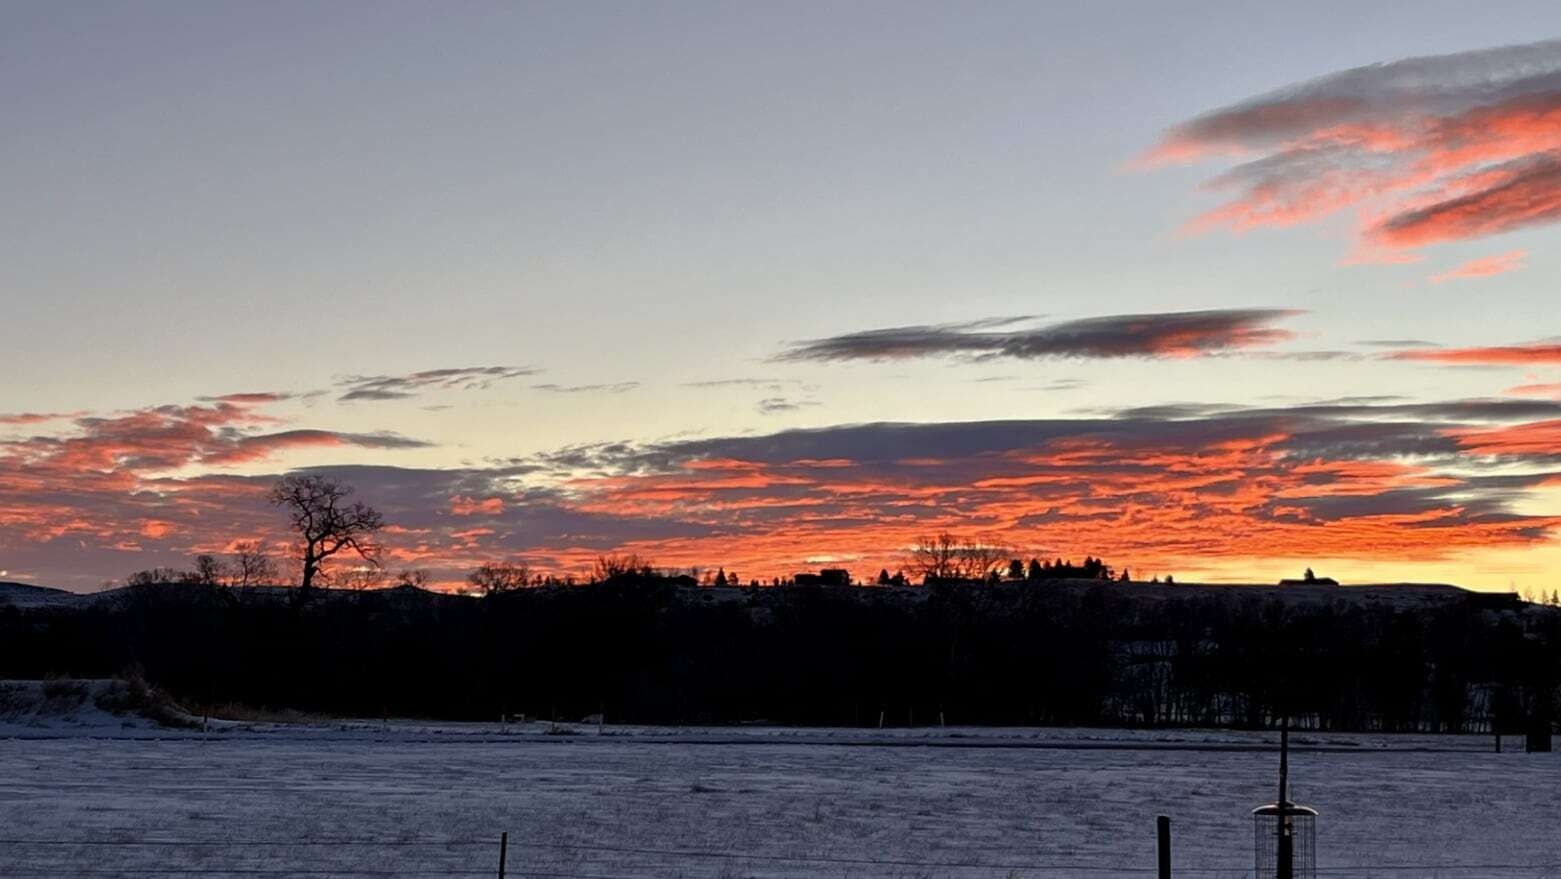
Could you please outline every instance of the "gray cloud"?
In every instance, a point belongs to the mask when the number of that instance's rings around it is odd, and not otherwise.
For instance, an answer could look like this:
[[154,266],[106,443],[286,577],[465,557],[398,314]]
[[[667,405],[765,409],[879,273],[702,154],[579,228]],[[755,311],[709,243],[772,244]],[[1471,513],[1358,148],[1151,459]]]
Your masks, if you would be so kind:
[[636,381],[625,382],[570,385],[563,385],[551,383],[533,384],[532,389],[555,393],[573,394],[592,393],[620,394],[640,388],[640,383]]
[[237,405],[262,405],[287,401],[298,395],[288,392],[242,392],[211,396],[203,396],[196,399],[201,402],[227,403]]
[[803,385],[803,381],[792,379],[766,378],[734,378],[728,379],[699,381],[683,383],[685,387],[707,388],[728,387],[742,387],[779,390],[789,387],[799,387]]
[[796,411],[808,407],[815,407],[822,404],[812,400],[800,400],[782,397],[768,397],[760,400],[756,405],[757,411],[761,414],[769,415]]
[[994,322],[909,326],[864,331],[801,342],[773,359],[785,361],[887,360],[964,354],[980,359],[1179,357],[1204,355],[1268,345],[1291,338],[1291,333],[1271,325],[1298,312],[1290,309],[1252,308],[1105,316],[1027,328],[1011,327],[1018,319],[1000,319],[1001,328],[993,329]]
[[1365,355],[1358,352],[1335,350],[1308,350],[1304,351],[1272,352],[1255,352],[1250,355],[1255,358],[1269,360],[1280,360],[1298,362],[1321,362],[1354,361],[1367,359]]
[[1367,340],[1359,340],[1354,344],[1370,347],[1396,349],[1402,348],[1415,349],[1427,349],[1441,347],[1438,343],[1416,339],[1369,339]]
[[1299,83],[1200,116],[1171,130],[1166,141],[1237,148],[1289,143],[1322,127],[1347,122],[1432,115],[1443,116],[1537,94],[1561,94],[1561,39],[1530,44],[1412,58],[1385,64],[1366,65]]
[[350,376],[337,383],[343,392],[338,399],[345,402],[398,400],[414,397],[426,392],[442,390],[484,390],[496,381],[537,374],[539,370],[529,367],[488,366],[484,367],[444,368],[399,375]]

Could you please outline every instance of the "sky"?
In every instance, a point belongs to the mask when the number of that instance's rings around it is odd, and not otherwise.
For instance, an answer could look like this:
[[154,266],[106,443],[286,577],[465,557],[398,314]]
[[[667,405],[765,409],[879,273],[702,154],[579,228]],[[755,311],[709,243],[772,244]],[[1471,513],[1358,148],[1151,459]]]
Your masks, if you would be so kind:
[[725,567],[745,580],[840,565],[863,577],[901,567],[917,538],[944,530],[1043,557],[1098,555],[1141,578],[1268,582],[1309,566],[1347,582],[1427,580],[1487,589],[1561,588],[1561,262],[1551,254],[1561,215],[1561,41],[1561,9],[1552,4],[1352,3],[830,4],[10,3],[0,7],[0,333],[0,578],[90,591],[127,574],[258,539],[283,554],[288,540],[265,492],[284,473],[326,472],[387,515],[387,562],[452,586],[479,563],[506,560],[560,575],[585,572],[599,554],[636,553],[663,567]]

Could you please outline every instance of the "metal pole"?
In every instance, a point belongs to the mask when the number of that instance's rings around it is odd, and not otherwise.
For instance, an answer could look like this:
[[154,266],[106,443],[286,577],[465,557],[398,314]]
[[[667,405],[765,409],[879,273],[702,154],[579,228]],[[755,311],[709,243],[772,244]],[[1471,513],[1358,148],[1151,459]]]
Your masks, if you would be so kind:
[[1276,802],[1282,806],[1288,804],[1288,721],[1287,719],[1282,723],[1281,738],[1281,759],[1278,797]]
[[506,875],[507,847],[507,832],[502,832],[498,870],[498,879],[505,879]]
[[1281,763],[1278,807],[1277,872],[1277,879],[1293,879],[1293,828],[1287,794],[1288,759],[1288,717],[1283,722],[1281,736]]
[[1170,824],[1169,816],[1157,816],[1158,879],[1171,879]]

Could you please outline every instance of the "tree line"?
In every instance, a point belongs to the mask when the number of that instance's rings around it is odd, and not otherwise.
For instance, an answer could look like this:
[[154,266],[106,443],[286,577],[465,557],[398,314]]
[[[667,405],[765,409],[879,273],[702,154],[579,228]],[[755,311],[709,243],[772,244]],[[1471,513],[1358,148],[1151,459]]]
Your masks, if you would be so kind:
[[1145,585],[1060,580],[1041,585],[1003,581],[980,588],[946,582],[915,591],[814,587],[750,590],[720,601],[685,578],[641,571],[614,573],[599,583],[496,591],[482,599],[403,590],[322,593],[322,599],[299,605],[272,593],[193,585],[152,585],[82,608],[0,608],[0,677],[99,676],[139,672],[192,706],[237,704],[353,716],[396,715],[478,720],[508,715],[570,719],[600,712],[622,722],[859,725],[912,723],[1260,727],[1287,716],[1298,726],[1335,730],[1485,732],[1498,722],[1512,732],[1551,714],[1561,673],[1561,613],[1528,604],[1498,609],[1455,594],[1438,604],[1286,599],[1281,590],[1156,590]]

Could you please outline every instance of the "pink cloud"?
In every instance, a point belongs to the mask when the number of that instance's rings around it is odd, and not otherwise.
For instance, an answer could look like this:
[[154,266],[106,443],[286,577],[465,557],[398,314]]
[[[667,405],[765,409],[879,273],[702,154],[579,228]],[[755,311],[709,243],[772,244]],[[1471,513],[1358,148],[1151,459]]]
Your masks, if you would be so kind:
[[85,414],[80,412],[72,413],[28,413],[0,414],[0,426],[21,426],[38,424],[62,420],[67,420],[79,417]]
[[481,500],[457,495],[451,498],[450,505],[450,511],[453,516],[495,515],[503,512],[505,507],[503,500],[498,497],[492,497]]
[[1503,393],[1518,396],[1530,396],[1549,397],[1561,400],[1561,383],[1534,383],[1516,386],[1508,389]]
[[1297,84],[1173,126],[1139,164],[1148,166],[1226,157],[1240,162],[1207,182],[1206,190],[1228,194],[1225,203],[1192,220],[1186,228],[1197,233],[1223,227],[1234,231],[1315,222],[1347,209],[1358,209],[1361,220],[1353,262],[1391,262],[1391,252],[1497,234],[1561,220],[1561,91],[1554,85],[1561,72],[1561,48],[1554,41],[1367,66]]
[[1507,273],[1525,268],[1528,251],[1519,249],[1500,254],[1473,259],[1447,271],[1430,276],[1428,280],[1435,285],[1453,280],[1484,278]]

